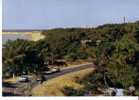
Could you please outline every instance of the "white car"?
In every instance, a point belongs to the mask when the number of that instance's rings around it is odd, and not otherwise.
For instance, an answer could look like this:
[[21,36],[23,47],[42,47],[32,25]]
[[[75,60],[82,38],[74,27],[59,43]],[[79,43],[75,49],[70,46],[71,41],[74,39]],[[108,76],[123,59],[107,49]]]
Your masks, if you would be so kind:
[[60,68],[56,67],[51,69],[52,73],[59,72],[60,72]]
[[28,82],[29,80],[28,76],[24,75],[22,76],[20,76],[17,82]]
[[54,67],[56,68],[53,68],[49,71],[44,71],[43,74],[50,74],[58,72],[60,72],[60,68]]
[[51,71],[44,71],[43,74],[51,74],[53,72]]

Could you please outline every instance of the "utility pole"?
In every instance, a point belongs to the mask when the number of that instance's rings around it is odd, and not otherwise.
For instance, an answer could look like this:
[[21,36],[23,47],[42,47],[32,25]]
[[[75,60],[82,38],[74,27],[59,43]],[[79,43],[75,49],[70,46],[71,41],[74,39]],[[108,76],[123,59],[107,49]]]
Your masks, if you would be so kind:
[[124,15],[123,19],[125,25],[126,22],[126,17]]

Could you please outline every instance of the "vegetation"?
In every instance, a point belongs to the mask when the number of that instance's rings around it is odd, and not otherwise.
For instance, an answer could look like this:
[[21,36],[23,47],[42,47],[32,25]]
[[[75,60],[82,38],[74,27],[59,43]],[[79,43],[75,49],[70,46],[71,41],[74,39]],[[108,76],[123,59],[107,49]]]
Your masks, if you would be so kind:
[[[65,96],[72,95],[70,96],[75,95],[73,96],[77,95],[80,96],[78,95],[83,95],[83,91],[82,91],[84,87],[85,86],[80,84],[76,81],[84,79],[87,76],[94,71],[94,68],[86,68],[88,69],[84,69],[80,71],[74,72],[69,73],[50,80],[48,80],[42,84],[38,85],[38,86],[33,88],[32,91],[32,95],[35,96],[47,96],[45,95],[54,96]],[[72,93],[74,92],[75,94]],[[72,91],[73,90],[75,91]]]
[[110,86],[126,88],[133,85],[137,88],[139,87],[139,78],[138,80],[139,74],[139,21],[134,23],[114,24],[108,24],[100,26],[96,28],[69,28],[61,29],[63,28],[49,30],[47,31],[43,31],[42,34],[46,37],[43,39],[35,42],[24,40],[8,41],[3,47],[3,75],[10,74],[14,74],[18,75],[22,73],[33,73],[40,72],[43,70],[47,70],[47,66],[51,64],[55,64],[56,60],[62,59],[72,62],[80,59],[83,60],[90,60],[96,64],[96,68],[97,72],[95,73],[97,77],[95,82],[91,75],[89,80],[90,84],[96,83],[97,87],[105,88]]
[[77,90],[71,87],[66,86],[65,85],[64,90],[65,95],[70,96],[83,96],[85,92],[83,91],[85,90]]

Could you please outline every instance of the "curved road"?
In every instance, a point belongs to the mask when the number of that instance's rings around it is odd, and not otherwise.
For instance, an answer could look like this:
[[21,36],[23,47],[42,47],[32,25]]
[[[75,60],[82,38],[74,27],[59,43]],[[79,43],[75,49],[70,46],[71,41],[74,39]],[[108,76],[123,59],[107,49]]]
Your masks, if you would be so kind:
[[[92,63],[86,63],[88,64],[75,65],[71,67],[62,69],[60,72],[52,73],[54,74],[45,75],[45,78],[46,80],[58,77],[59,76],[61,76],[68,73],[73,72],[79,71],[84,69],[91,68],[95,68],[95,65]],[[17,87],[21,86],[22,88],[25,84],[26,83],[21,83],[9,85],[11,84],[7,83],[9,84],[3,83],[2,92],[3,92],[3,96],[23,96],[24,94],[18,91],[17,92]],[[38,85],[38,84],[37,82],[34,86]]]
[[71,72],[75,72],[78,71],[89,68],[93,68],[96,66],[92,63],[86,63],[88,64],[75,65],[75,67],[71,67],[67,68],[64,69],[59,72],[53,73],[54,74],[45,75],[46,80],[60,76]]

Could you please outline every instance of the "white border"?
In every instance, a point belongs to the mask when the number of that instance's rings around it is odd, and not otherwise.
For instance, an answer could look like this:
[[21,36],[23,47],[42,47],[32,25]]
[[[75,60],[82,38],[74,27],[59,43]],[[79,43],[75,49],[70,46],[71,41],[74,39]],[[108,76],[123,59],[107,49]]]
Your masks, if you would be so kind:
[[2,0],[0,0],[0,78],[1,76],[0,81],[0,94],[2,97]]
[[105,97],[101,96],[97,97],[18,97],[19,98],[15,97],[2,97],[2,0],[0,0],[0,24],[1,22],[0,27],[0,50],[1,48],[0,53],[0,76],[1,74],[0,82],[1,80],[0,85],[0,92],[1,96],[0,99],[13,100],[18,100],[20,98],[20,100],[23,100],[25,99],[32,100],[30,99],[34,100],[42,99],[45,100],[43,99],[47,100],[45,99],[53,100],[57,100],[55,99],[59,100],[63,100],[61,99],[66,100],[76,100],[74,99],[79,100],[84,100],[82,99],[87,100],[91,100],[89,99],[94,100],[139,100],[139,98],[137,97]]
[[29,100],[39,100],[37,99],[42,100],[139,100],[139,98],[137,97],[104,97],[100,96],[102,97],[4,97],[1,99],[12,100],[20,100],[18,99],[22,100],[26,100],[24,99]]

